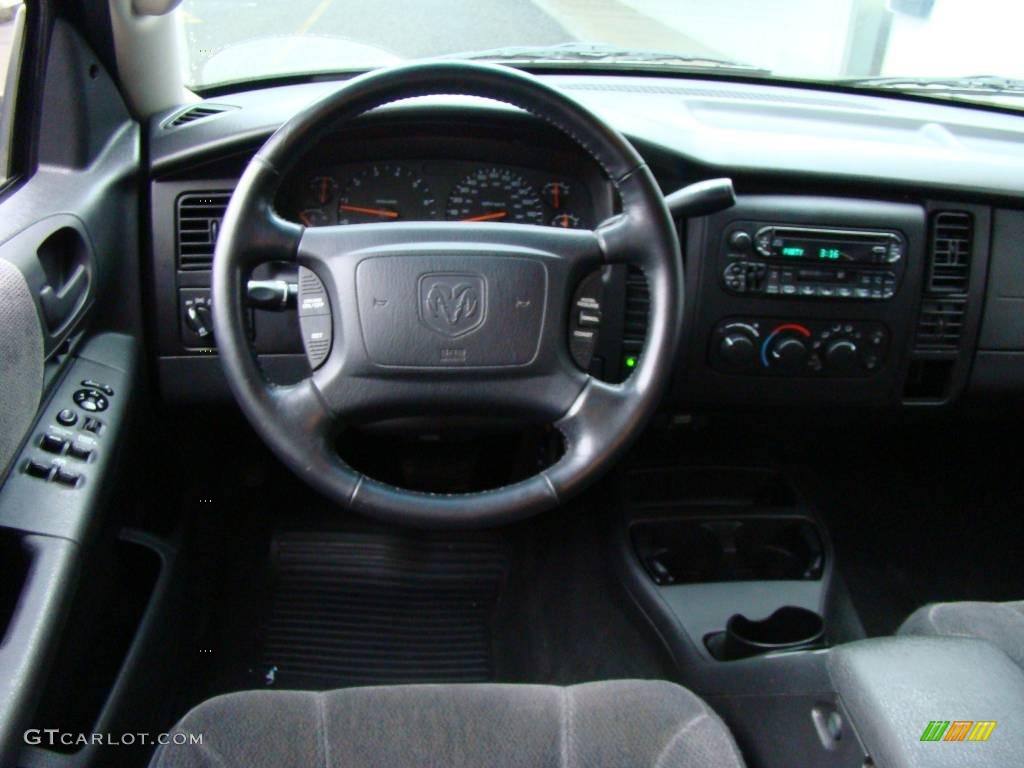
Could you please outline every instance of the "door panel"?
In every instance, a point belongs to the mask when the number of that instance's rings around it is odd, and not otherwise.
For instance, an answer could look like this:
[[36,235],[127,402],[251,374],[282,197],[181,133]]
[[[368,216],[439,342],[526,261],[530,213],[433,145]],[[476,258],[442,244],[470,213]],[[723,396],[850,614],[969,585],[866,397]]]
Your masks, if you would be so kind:
[[[41,51],[40,63],[23,68],[15,126],[24,130],[22,181],[0,200],[0,434],[0,724],[0,767],[13,764],[45,683],[69,605],[96,544],[123,523],[123,512],[110,502],[127,458],[124,446],[132,413],[140,409],[142,332],[139,265],[140,126],[129,113],[114,82],[78,33],[65,21],[44,19],[47,3],[33,3],[39,14],[29,21],[30,49]],[[109,391],[101,408],[80,396],[80,391]]]

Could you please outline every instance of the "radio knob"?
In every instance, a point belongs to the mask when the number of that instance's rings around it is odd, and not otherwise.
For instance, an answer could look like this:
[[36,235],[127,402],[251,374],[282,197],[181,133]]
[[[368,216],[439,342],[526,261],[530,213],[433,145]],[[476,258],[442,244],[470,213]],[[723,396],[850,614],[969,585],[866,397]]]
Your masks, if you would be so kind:
[[828,370],[841,373],[852,373],[860,369],[861,363],[859,351],[855,343],[847,339],[839,339],[829,344],[826,348],[824,356],[826,366]]
[[749,368],[755,364],[757,357],[757,349],[754,342],[749,335],[739,332],[733,332],[722,338],[719,347],[719,353],[723,361],[731,367],[736,369]]
[[792,336],[782,336],[773,343],[768,354],[768,359],[772,367],[791,372],[799,371],[806,363],[809,352],[807,345],[799,338]]
[[743,230],[737,230],[732,233],[729,238],[729,242],[733,249],[740,252],[747,252],[752,246],[753,240],[749,233]]

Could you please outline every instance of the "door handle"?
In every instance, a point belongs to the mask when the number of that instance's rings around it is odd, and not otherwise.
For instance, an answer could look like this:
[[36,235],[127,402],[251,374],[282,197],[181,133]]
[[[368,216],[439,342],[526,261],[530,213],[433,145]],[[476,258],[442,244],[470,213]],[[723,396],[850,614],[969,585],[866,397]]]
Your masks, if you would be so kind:
[[56,289],[49,284],[44,285],[39,293],[39,298],[45,320],[50,331],[53,332],[64,325],[73,315],[86,295],[89,283],[89,272],[84,264],[79,264],[63,284]]

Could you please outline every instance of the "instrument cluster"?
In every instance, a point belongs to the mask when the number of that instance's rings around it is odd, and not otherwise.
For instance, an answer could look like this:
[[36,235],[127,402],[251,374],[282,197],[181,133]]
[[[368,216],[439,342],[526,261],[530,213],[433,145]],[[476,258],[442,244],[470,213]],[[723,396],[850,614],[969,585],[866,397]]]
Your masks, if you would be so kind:
[[492,221],[574,228],[591,228],[596,225],[593,200],[587,184],[577,178],[524,167],[453,160],[363,162],[308,170],[297,178],[288,195],[285,214],[309,227],[395,221],[417,221],[440,220],[478,222]]

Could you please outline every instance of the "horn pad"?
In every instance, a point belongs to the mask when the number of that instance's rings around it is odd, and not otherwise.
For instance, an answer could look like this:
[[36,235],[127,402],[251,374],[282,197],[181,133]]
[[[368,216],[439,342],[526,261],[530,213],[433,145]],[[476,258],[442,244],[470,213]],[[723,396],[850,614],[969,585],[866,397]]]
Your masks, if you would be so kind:
[[511,256],[394,255],[366,258],[356,267],[356,289],[360,324],[367,355],[376,365],[414,368],[504,367],[527,366],[537,357],[546,314],[548,287],[548,268],[541,260]]

